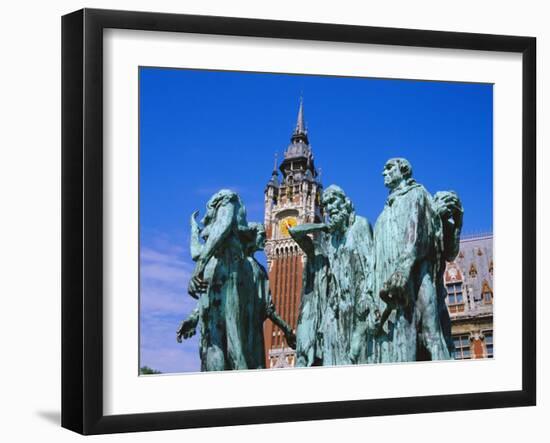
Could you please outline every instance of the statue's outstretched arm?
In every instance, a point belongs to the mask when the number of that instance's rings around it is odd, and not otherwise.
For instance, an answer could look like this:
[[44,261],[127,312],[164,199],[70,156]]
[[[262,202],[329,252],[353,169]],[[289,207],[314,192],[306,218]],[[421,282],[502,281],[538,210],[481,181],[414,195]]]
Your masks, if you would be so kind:
[[295,241],[308,257],[314,255],[314,244],[312,239],[307,235],[312,233],[321,232],[328,232],[328,226],[323,223],[318,223],[314,224],[304,224],[293,227],[288,228],[289,233],[293,239]]
[[190,219],[191,229],[190,250],[193,261],[197,261],[199,258],[202,251],[203,246],[200,240],[200,234],[201,230],[197,222],[196,218],[199,212],[200,211],[194,211],[192,214]]
[[289,324],[279,316],[272,301],[271,297],[269,297],[267,309],[267,317],[277,326],[282,330],[285,336],[287,343],[290,348],[295,349],[296,347],[296,338]]

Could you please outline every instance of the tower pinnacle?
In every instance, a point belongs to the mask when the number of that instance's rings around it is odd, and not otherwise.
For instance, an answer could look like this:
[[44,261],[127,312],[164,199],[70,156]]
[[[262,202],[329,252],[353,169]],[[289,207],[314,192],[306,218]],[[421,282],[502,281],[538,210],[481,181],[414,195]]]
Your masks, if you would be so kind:
[[303,99],[301,96],[300,100],[300,104],[297,119],[296,126],[291,138],[292,143],[302,142],[306,144],[309,144],[305,122],[304,115]]

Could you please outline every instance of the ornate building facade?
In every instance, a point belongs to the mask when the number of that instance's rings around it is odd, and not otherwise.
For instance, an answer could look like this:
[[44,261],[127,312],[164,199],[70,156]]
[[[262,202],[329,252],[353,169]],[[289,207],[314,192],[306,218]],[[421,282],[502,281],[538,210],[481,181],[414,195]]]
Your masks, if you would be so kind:
[[[304,266],[304,256],[301,250],[289,235],[288,228],[298,224],[320,222],[323,218],[322,209],[320,205],[320,195],[322,188],[319,175],[314,163],[314,159],[305,124],[303,102],[299,108],[296,126],[292,134],[289,145],[284,152],[284,157],[280,165],[275,164],[271,179],[265,188],[265,211],[264,218],[267,239],[265,250],[267,260],[271,293],[277,310],[283,319],[295,330],[299,312],[302,286],[302,274]],[[264,323],[264,335],[266,347],[266,368],[294,366],[295,352],[287,346],[283,332],[269,320]]]
[[447,290],[447,304],[451,318],[452,331],[455,347],[455,359],[493,358],[493,310],[494,302],[493,279],[493,234],[466,237],[461,240],[460,251],[455,261],[447,264],[444,280]]

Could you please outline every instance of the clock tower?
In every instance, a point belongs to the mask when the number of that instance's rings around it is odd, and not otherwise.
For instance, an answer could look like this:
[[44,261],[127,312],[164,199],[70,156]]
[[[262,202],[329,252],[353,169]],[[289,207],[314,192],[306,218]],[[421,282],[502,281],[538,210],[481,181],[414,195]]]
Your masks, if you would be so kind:
[[[301,100],[296,125],[291,137],[289,146],[285,149],[283,161],[278,165],[276,159],[272,176],[265,189],[265,223],[267,238],[265,250],[268,265],[270,288],[275,306],[280,316],[295,330],[299,313],[305,255],[289,235],[288,228],[298,224],[320,222],[324,218],[320,202],[320,194],[322,190],[319,174],[314,165],[314,159],[305,125],[303,104]],[[295,352],[287,346],[283,332],[268,319],[264,324],[264,334],[266,349],[266,368],[294,366]]]

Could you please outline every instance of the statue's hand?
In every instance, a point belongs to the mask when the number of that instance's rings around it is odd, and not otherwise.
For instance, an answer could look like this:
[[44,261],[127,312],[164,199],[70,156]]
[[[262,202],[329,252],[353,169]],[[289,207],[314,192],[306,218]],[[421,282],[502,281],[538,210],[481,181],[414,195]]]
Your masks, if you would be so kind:
[[194,210],[192,214],[190,220],[191,226],[198,225],[197,219],[198,213],[199,215],[199,210]]
[[288,345],[291,349],[295,350],[296,348],[296,335],[291,331],[285,331],[285,338]]
[[288,231],[291,236],[304,235],[317,232],[324,232],[329,233],[330,229],[329,225],[322,223],[313,223],[311,224],[307,224],[295,226],[288,226]]
[[375,309],[371,311],[369,309],[367,316],[364,318],[366,331],[367,334],[370,334],[377,330],[379,326],[380,317],[381,317],[379,309]]
[[463,209],[462,204],[457,194],[452,191],[439,191],[434,196],[434,208],[438,215],[446,222],[453,218],[455,224],[460,224],[461,226],[463,215]]
[[370,316],[368,323],[368,329],[374,336],[378,336],[382,334],[383,330],[382,317],[382,315],[378,309],[376,309],[373,314],[373,315]]
[[199,224],[197,220],[198,214],[199,216],[199,212],[200,211],[196,210],[191,214],[190,220],[190,224],[192,233],[197,236],[201,234],[202,229]]
[[196,334],[196,322],[192,319],[188,318],[188,319],[182,321],[177,331],[177,342],[180,343],[182,342],[182,339],[186,339],[190,338]]
[[408,275],[400,271],[395,271],[385,283],[379,294],[380,298],[388,305],[393,308],[400,306],[404,306],[407,304],[406,287],[408,280]]
[[193,275],[189,282],[188,287],[188,292],[191,297],[198,299],[200,294],[206,292],[208,287],[208,283],[203,279],[203,273],[201,272],[196,275]]

